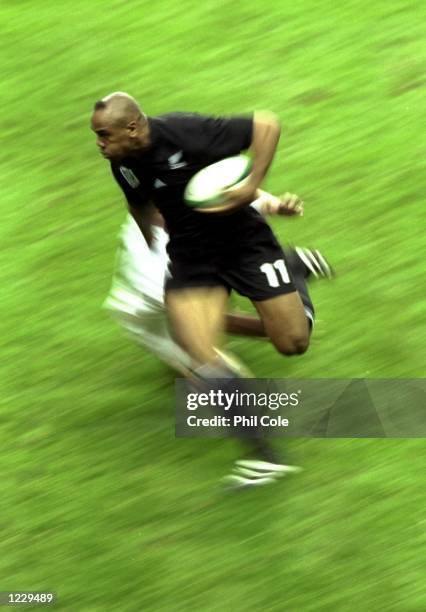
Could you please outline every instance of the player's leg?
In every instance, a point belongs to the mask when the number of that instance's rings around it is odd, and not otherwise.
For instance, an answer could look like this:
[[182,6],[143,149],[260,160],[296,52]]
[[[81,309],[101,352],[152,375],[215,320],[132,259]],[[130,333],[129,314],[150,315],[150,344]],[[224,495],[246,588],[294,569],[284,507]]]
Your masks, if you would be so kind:
[[179,344],[192,358],[197,366],[217,361],[217,354],[214,348],[217,344],[224,327],[225,310],[229,294],[226,288],[222,286],[206,287],[168,288],[166,294],[166,305],[173,334]]
[[258,312],[263,324],[266,334],[279,352],[286,355],[303,354],[309,346],[310,326],[300,295],[296,290],[292,292],[260,301],[253,301],[254,306]]
[[[286,354],[303,353],[308,346],[310,328],[302,301],[296,289],[282,249],[272,235],[252,246],[248,245],[235,260],[235,265],[230,261],[230,266],[221,270],[226,283],[241,294],[251,299],[258,311],[265,331],[279,351]],[[286,465],[260,430],[256,439],[252,440],[252,449],[247,458],[236,462],[231,474],[227,478],[228,485],[234,487],[259,486],[274,482],[281,476],[299,470],[294,466]]]
[[[199,288],[190,287],[186,288],[172,288],[167,285],[166,298],[166,303],[172,328],[178,342],[194,359],[198,365],[194,369],[194,376],[197,381],[197,385],[202,385],[207,391],[211,389],[219,389],[223,392],[235,392],[235,388],[241,392],[245,389],[244,382],[240,377],[241,373],[233,364],[219,356],[214,348],[223,329],[225,310],[228,299],[228,290],[223,286],[219,286]],[[248,458],[257,462],[252,471],[257,471],[260,461],[263,466],[272,464],[276,465],[281,464],[276,454],[264,439],[260,430],[257,438],[243,440]],[[175,267],[173,270],[172,283],[176,285],[184,282],[186,271],[182,268],[177,275]],[[227,481],[227,485],[240,486],[242,475],[232,475],[231,482]],[[259,469],[260,478],[255,484],[264,484],[263,478],[269,477],[270,470],[265,476],[264,470]],[[232,406],[233,414],[243,414],[244,408],[237,406]]]
[[300,260],[300,265],[290,265],[282,248],[278,243],[268,227],[265,236],[252,246],[248,244],[236,262],[223,272],[224,281],[239,293],[249,298],[254,305],[261,319],[265,332],[279,352],[288,355],[299,354],[305,352],[309,344],[310,326],[299,291],[303,294],[305,302],[312,306],[307,290],[305,274],[306,270],[305,265]]
[[[312,329],[315,318],[315,310],[308,289],[309,282],[313,279],[322,279],[329,280],[333,278],[335,274],[333,269],[326,257],[318,249],[309,249],[305,247],[284,247],[284,251],[289,272],[292,279],[302,301],[306,317],[309,319],[309,324]],[[252,337],[266,337],[266,333],[261,319],[241,312],[234,312],[227,312],[226,319],[226,329],[227,333],[247,336]]]
[[314,308],[308,290],[307,281],[312,278],[321,279],[319,278],[331,279],[334,275],[333,270],[326,258],[318,250],[299,247],[291,248],[287,246],[284,250],[286,268],[297,293],[290,293],[269,299],[257,301],[255,306],[261,318],[265,331],[279,352],[290,355],[303,353],[308,348],[310,331],[314,321]]
[[115,294],[110,294],[104,305],[114,319],[137,344],[145,348],[165,363],[177,371],[183,376],[189,376],[193,362],[190,357],[174,340],[170,334],[166,310],[154,313],[145,309],[145,304],[134,294],[128,293],[119,296]]

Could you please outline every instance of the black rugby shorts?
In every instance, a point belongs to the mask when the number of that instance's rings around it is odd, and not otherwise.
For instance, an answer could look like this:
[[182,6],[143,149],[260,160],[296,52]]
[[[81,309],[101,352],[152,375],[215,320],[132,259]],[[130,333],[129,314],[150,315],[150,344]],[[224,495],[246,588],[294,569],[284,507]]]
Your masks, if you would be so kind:
[[200,252],[198,257],[188,259],[178,254],[172,255],[166,282],[166,292],[170,290],[203,287],[223,286],[229,291],[234,290],[241,295],[255,301],[261,301],[285,294],[295,292],[296,288],[288,268],[284,252],[276,240],[258,240],[251,244],[241,245],[235,248],[224,247],[223,252],[207,253]]

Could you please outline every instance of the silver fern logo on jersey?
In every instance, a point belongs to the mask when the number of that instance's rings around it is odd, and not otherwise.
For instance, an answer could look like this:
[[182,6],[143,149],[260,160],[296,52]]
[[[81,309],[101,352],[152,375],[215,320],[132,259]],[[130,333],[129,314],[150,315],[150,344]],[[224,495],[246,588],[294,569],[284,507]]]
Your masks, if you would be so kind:
[[128,168],[124,166],[120,166],[119,168],[120,172],[124,178],[132,188],[137,188],[140,184],[140,182],[131,169]]
[[173,154],[168,158],[169,166],[172,169],[178,169],[187,166],[187,164],[183,159],[183,151],[181,150]]

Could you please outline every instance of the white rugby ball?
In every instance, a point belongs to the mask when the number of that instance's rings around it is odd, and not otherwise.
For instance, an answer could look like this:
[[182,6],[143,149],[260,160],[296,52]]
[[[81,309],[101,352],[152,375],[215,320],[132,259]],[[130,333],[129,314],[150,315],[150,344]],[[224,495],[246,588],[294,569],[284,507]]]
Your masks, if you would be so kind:
[[193,207],[206,209],[216,207],[224,202],[223,191],[237,184],[248,176],[251,170],[252,162],[249,156],[241,154],[221,160],[202,169],[191,178],[186,187],[184,194],[184,198],[187,205]]

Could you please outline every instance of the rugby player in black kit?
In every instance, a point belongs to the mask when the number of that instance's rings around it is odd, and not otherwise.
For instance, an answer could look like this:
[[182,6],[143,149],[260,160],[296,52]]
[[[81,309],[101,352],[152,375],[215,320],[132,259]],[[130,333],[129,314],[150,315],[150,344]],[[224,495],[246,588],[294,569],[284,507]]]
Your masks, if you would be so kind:
[[[97,144],[104,157],[110,160],[113,175],[125,194],[129,208],[146,239],[150,243],[150,221],[154,205],[163,214],[169,236],[168,251],[171,262],[165,289],[167,307],[173,332],[177,340],[194,360],[194,375],[200,379],[233,379],[228,365],[221,362],[214,348],[223,329],[226,305],[231,288],[250,299],[257,310],[267,335],[280,353],[290,355],[304,353],[308,346],[313,310],[304,281],[309,270],[300,260],[299,273],[290,275],[283,250],[261,215],[247,205],[256,198],[257,189],[265,176],[274,156],[280,132],[276,119],[270,114],[256,113],[251,117],[218,118],[187,113],[173,113],[155,117],[147,117],[133,98],[126,93],[113,93],[95,103],[91,126],[97,137]],[[185,205],[183,195],[188,180],[203,167],[248,149],[252,154],[253,165],[248,180],[242,185],[227,191],[226,215],[204,214]],[[258,457],[239,466],[232,479],[238,484],[260,484],[273,481],[276,476],[290,470],[291,466],[284,466],[260,436],[252,445]],[[238,469],[249,470],[250,478],[238,474]]]

